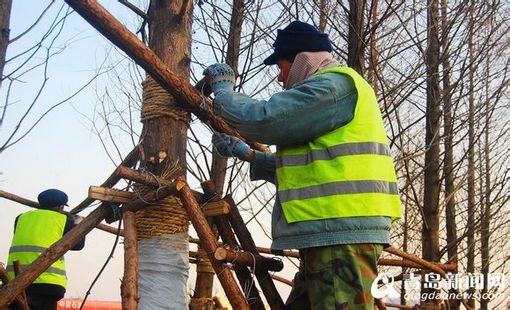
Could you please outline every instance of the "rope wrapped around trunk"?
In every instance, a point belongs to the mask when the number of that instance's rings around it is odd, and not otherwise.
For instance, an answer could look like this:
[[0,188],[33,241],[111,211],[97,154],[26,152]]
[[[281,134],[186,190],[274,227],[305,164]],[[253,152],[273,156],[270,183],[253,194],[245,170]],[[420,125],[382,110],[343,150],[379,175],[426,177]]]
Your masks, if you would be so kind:
[[[188,232],[189,222],[188,215],[179,198],[174,196],[167,196],[156,204],[142,209],[136,212],[136,223],[138,240],[155,237],[184,232]],[[178,168],[178,161],[166,167],[160,177],[166,179],[173,175]],[[137,183],[133,185],[135,191],[141,197],[155,188]]]
[[170,117],[176,120],[183,121],[189,126],[190,116],[189,112],[175,106],[175,99],[151,77],[149,76],[142,82],[143,96],[143,103],[141,111],[141,122],[160,117]]

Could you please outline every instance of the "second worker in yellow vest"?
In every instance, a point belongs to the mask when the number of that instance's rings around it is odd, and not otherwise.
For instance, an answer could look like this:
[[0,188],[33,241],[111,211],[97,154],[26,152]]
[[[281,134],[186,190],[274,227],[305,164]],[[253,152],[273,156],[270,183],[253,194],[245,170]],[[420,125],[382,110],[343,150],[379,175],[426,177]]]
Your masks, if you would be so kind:
[[[40,209],[29,211],[19,215],[15,220],[14,233],[9,252],[7,270],[10,278],[14,278],[13,262],[18,260],[22,269],[26,268],[54,243],[61,239],[63,235],[75,226],[74,221],[70,216],[61,213],[68,200],[67,194],[57,189],[49,189],[40,193],[38,198]],[[61,257],[40,275],[36,279],[26,290],[29,305],[32,310],[48,310],[57,309],[57,301],[64,297],[67,281],[64,257]],[[84,247],[85,239],[83,239],[71,250],[80,250]]]

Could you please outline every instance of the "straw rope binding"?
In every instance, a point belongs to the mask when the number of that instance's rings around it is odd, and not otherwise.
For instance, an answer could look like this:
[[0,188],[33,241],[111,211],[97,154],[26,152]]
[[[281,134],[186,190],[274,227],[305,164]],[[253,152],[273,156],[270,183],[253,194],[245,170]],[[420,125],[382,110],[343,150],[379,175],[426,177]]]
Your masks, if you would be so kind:
[[143,103],[141,111],[141,122],[160,117],[170,117],[176,120],[185,122],[189,127],[190,117],[190,113],[180,108],[176,107],[175,103],[175,99],[152,78],[148,75],[142,83],[143,95]]

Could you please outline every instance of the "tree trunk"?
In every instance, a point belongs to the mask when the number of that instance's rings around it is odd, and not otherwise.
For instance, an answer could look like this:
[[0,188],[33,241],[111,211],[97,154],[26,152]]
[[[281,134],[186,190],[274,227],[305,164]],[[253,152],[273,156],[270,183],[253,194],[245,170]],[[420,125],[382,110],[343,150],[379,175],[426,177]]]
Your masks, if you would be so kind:
[[363,75],[364,67],[363,65],[364,61],[365,44],[364,39],[364,16],[363,14],[366,2],[366,0],[349,0],[349,20],[348,43],[348,57],[347,62],[348,66],[356,70],[359,74]]
[[[139,309],[152,309],[160,307],[187,309],[187,282],[189,265],[188,256],[189,247],[188,240],[188,220],[187,215],[179,199],[169,196],[157,205],[136,212],[137,235],[139,240]],[[177,105],[174,98],[148,75],[143,84],[143,100],[141,119],[143,123],[142,142],[144,154],[141,158],[140,167],[163,179],[172,179],[186,174],[186,152],[187,130],[189,123],[189,114]],[[152,0],[147,13],[149,20],[149,46],[162,61],[174,72],[188,81],[190,72],[191,29],[193,2],[185,0],[178,1],[162,0]],[[137,184],[134,190],[142,192],[148,189]]]
[[[469,106],[468,115],[468,156],[467,179],[468,190],[467,191],[467,257],[466,274],[474,273],[475,249],[475,229],[474,224],[475,220],[475,166],[474,162],[475,158],[474,147],[475,147],[474,126],[474,69],[475,71],[474,62],[474,42],[473,44],[474,30],[473,20],[474,16],[474,4],[471,2],[470,9],[469,28],[468,49],[471,66],[469,66],[468,78],[469,82],[468,99]],[[474,309],[475,303],[474,298],[468,298],[468,305]],[[474,293],[474,287],[468,287],[468,293]]]
[[6,58],[6,53],[9,42],[10,28],[10,17],[12,4],[12,0],[0,0],[0,88],[3,80],[3,72],[5,64]]
[[378,17],[378,0],[372,0],[370,13],[371,17],[370,28],[371,29],[370,34],[370,47],[368,68],[367,79],[373,88],[376,95],[377,95],[378,91],[377,67],[378,57],[376,27],[379,20]]
[[[422,231],[422,255],[425,260],[435,262],[439,262],[439,200],[440,182],[439,178],[440,156],[439,142],[440,122],[441,113],[440,108],[441,101],[440,96],[438,68],[439,70],[439,48],[438,25],[439,19],[438,0],[428,0],[427,11],[427,24],[428,28],[427,37],[428,45],[426,53],[427,83],[426,131],[425,142],[426,149],[425,154],[424,185],[424,192],[423,209],[424,221]],[[422,306],[427,309],[439,309],[436,300],[431,300],[427,299],[422,301]],[[434,289],[422,288],[422,293],[435,293]]]
[[[237,71],[238,64],[242,26],[245,14],[245,5],[244,0],[234,0],[230,22],[227,51],[226,59],[226,63],[232,67],[237,77],[238,69]],[[221,196],[223,192],[227,166],[228,158],[221,156],[214,148],[213,152],[211,174],[211,180],[213,181],[215,189],[219,196]],[[211,298],[214,279],[214,273],[207,272],[207,269],[202,268],[201,272],[197,272],[195,287],[193,298]],[[201,309],[200,303],[189,307],[193,309]]]
[[[455,189],[454,180],[454,172],[453,141],[454,129],[453,125],[451,93],[451,66],[449,60],[449,45],[448,28],[449,24],[447,14],[448,0],[441,0],[441,21],[442,37],[441,44],[444,49],[442,58],[443,76],[443,107],[444,113],[443,117],[444,123],[443,127],[444,133],[444,149],[445,155],[443,171],[445,185],[446,209],[445,208],[446,224],[447,252],[449,262],[457,262],[458,247],[457,240],[456,211]],[[451,310],[459,309],[460,305],[460,301],[457,297],[448,300]],[[448,292],[454,294],[456,290],[452,289]]]
[[323,33],[324,33],[325,29],[328,19],[328,2],[325,0],[320,0],[318,4],[316,0],[315,2],[319,7],[320,16],[319,17],[319,31]]
[[[490,215],[491,187],[490,154],[490,148],[489,131],[491,120],[491,112],[489,92],[490,78],[490,69],[489,56],[487,59],[485,85],[486,89],[485,98],[485,134],[483,162],[480,163],[484,170],[485,179],[483,199],[481,219],[480,236],[481,234],[481,272],[484,277],[484,285],[482,291],[482,296],[488,292],[488,284],[487,277],[490,271]],[[481,298],[480,303],[480,308],[483,310],[487,310],[490,300],[487,298]]]
[[[238,75],[238,67],[242,26],[245,16],[245,0],[234,0],[230,22],[228,42],[226,58],[226,63],[233,68],[234,72]],[[227,163],[227,158],[221,156],[215,151],[213,152],[212,171],[212,179],[214,182],[217,193],[221,196],[223,192]]]

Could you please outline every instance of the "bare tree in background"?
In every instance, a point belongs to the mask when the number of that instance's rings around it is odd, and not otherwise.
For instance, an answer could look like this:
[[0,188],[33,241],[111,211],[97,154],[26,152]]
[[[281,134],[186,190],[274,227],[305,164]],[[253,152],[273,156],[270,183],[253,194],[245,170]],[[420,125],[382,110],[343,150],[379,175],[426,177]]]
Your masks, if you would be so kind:
[[[64,3],[58,8],[54,7],[55,0],[51,0],[42,10],[35,20],[23,31],[11,38],[12,34],[9,28],[11,1],[0,1],[1,40],[0,45],[0,84],[2,88],[2,98],[3,102],[0,106],[0,126],[2,134],[0,138],[0,154],[20,142],[32,132],[43,119],[60,106],[67,103],[86,88],[99,76],[108,70],[100,66],[90,79],[60,100],[55,99],[49,103],[44,100],[50,78],[50,71],[53,61],[57,61],[59,55],[64,52],[67,46],[72,45],[71,39],[63,39],[61,35],[67,20],[72,11]],[[14,44],[43,27],[47,27],[41,37],[29,47],[19,47]],[[23,84],[30,84],[30,91],[25,88],[20,90]]]
[[1,86],[1,82],[3,79],[3,74],[6,58],[6,54],[9,41],[10,33],[10,17],[12,4],[12,0],[2,0],[0,3],[0,88]]

